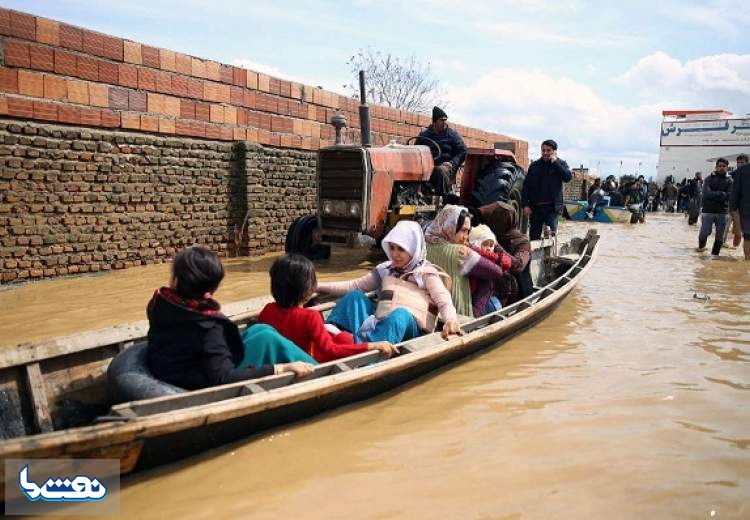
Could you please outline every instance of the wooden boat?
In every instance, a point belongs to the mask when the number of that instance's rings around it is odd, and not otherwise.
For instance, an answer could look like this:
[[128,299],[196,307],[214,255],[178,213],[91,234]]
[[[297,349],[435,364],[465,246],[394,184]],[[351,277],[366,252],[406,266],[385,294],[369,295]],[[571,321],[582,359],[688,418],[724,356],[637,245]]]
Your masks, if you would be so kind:
[[[121,474],[179,459],[277,425],[307,417],[344,404],[368,398],[412,380],[446,364],[489,347],[540,321],[559,305],[592,265],[599,236],[593,229],[583,238],[575,238],[560,247],[548,239],[532,243],[531,272],[536,291],[530,296],[488,316],[462,319],[462,335],[443,340],[438,332],[401,343],[399,356],[379,362],[379,352],[372,351],[317,366],[311,378],[296,382],[290,373],[200,390],[111,405],[107,394],[106,369],[118,352],[143,344],[147,329],[146,322],[63,338],[48,343],[19,345],[15,351],[7,351],[0,362],[0,408],[2,415],[0,453],[4,459],[43,458],[119,458]],[[267,297],[245,302],[232,317],[241,327],[253,322],[261,307],[271,299]],[[333,302],[325,302],[317,306],[323,313],[333,307]]]
[[606,223],[635,223],[644,221],[644,213],[639,209],[628,208],[621,206],[610,206],[606,200],[607,205],[598,206],[593,213],[589,211],[589,205],[587,201],[581,200],[565,200],[564,203],[565,216],[569,219],[575,221],[592,221]]

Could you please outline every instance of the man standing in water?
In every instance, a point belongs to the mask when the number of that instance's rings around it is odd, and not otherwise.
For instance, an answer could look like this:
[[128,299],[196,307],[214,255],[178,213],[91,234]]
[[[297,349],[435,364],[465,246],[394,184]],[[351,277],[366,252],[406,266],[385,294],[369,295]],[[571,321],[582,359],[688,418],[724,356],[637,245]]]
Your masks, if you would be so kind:
[[711,251],[711,255],[718,255],[723,243],[729,205],[729,197],[732,187],[732,180],[727,174],[728,161],[722,157],[716,161],[715,170],[705,181],[703,186],[701,224],[698,249],[699,252],[705,250],[708,237],[715,225],[715,240]]
[[738,247],[740,240],[744,239],[743,247],[745,260],[750,262],[750,164],[746,163],[738,168],[735,173],[729,204],[734,224],[734,245]]
[[540,239],[543,225],[547,224],[554,234],[556,233],[558,216],[561,212],[563,207],[562,184],[569,182],[572,178],[572,173],[565,161],[557,157],[557,143],[550,139],[544,141],[541,146],[542,157],[531,164],[525,179],[522,191],[521,200],[525,217],[530,218],[530,240]]

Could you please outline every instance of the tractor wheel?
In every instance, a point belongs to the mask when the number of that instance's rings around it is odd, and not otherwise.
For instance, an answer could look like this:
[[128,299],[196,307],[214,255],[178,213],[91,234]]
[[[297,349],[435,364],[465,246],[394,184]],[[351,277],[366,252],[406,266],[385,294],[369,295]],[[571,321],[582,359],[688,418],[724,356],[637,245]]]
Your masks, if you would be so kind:
[[517,219],[516,219],[518,228],[520,232],[526,234],[528,231],[529,220],[523,215],[523,209],[521,205],[521,194],[525,178],[525,172],[521,167],[516,165],[510,192],[508,203],[513,207],[516,212]]
[[285,244],[285,252],[300,254],[312,260],[325,259],[330,257],[330,246],[322,244],[315,244],[313,240],[313,234],[317,226],[317,218],[313,215],[306,215],[297,218],[290,227],[287,233]]

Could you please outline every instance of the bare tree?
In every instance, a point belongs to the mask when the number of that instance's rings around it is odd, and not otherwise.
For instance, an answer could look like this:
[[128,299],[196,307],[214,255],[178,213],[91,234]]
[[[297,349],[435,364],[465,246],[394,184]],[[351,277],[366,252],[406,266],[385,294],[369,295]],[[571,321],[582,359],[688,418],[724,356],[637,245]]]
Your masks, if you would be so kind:
[[[368,48],[361,49],[347,61],[355,77],[359,70],[366,71],[366,93],[369,101],[395,108],[416,112],[429,112],[433,105],[447,106],[438,80],[432,76],[429,61],[425,64],[418,62],[414,54],[404,60],[389,53],[385,54]],[[356,98],[359,94],[359,88],[356,83],[343,85]]]

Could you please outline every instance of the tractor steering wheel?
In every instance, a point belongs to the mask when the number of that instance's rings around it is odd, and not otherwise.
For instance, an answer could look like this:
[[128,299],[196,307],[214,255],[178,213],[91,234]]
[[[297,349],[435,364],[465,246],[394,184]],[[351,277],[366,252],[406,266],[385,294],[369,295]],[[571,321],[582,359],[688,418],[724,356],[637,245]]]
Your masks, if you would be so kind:
[[413,140],[415,145],[422,144],[428,146],[428,147],[434,160],[441,156],[442,152],[440,145],[435,141],[429,137],[421,136],[415,136],[408,139],[406,143],[408,146]]

